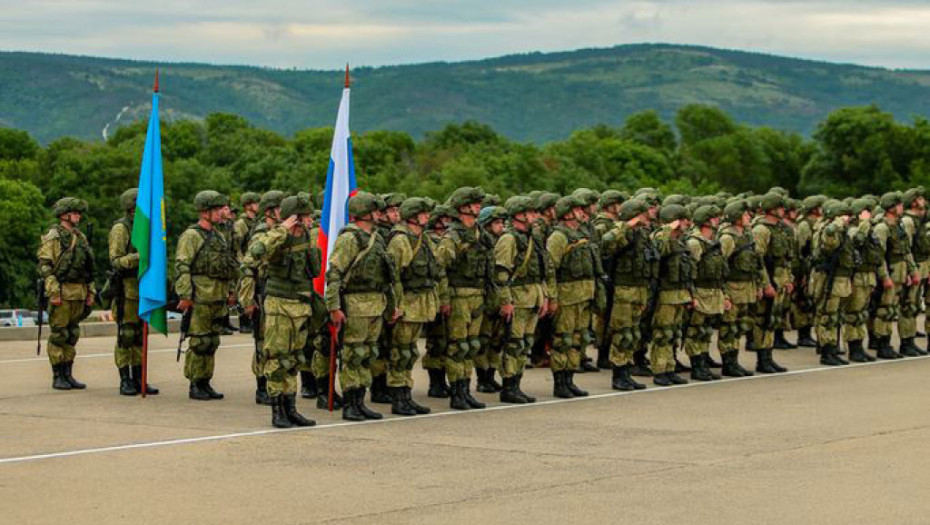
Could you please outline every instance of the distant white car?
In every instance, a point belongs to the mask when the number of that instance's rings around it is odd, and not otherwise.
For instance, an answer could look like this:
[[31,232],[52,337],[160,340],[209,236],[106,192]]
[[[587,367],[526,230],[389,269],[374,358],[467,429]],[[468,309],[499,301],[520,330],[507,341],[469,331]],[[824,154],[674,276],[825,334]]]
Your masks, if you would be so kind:
[[6,309],[4,310],[0,310],[0,327],[21,327],[36,326],[36,319],[29,310],[17,309]]

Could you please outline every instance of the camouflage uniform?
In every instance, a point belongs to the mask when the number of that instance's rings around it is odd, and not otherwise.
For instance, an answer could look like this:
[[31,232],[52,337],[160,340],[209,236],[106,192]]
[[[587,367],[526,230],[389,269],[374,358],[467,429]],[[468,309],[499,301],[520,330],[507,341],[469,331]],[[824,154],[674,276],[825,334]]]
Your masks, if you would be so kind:
[[723,362],[722,374],[726,376],[741,377],[754,375],[739,364],[738,357],[741,337],[751,337],[755,322],[753,310],[765,281],[765,272],[761,258],[756,251],[752,235],[747,226],[737,226],[748,209],[744,202],[736,202],[727,206],[724,212],[730,223],[721,226],[718,236],[720,241],[721,253],[727,258],[728,268],[726,287],[727,295],[731,301],[731,309],[724,312],[718,334],[718,346]]
[[[476,388],[479,392],[492,393],[501,392],[502,386],[495,381],[495,373],[502,368],[502,354],[505,343],[504,339],[505,323],[499,313],[499,296],[486,296],[485,305],[482,316],[480,336],[481,348],[475,355],[474,359],[477,382]],[[507,211],[502,206],[484,207],[479,214],[478,223],[481,227],[480,241],[481,249],[493,254],[496,243],[502,234],[496,234],[491,227],[496,221],[505,221],[508,217]]]
[[[907,209],[901,221],[902,226],[907,234],[911,244],[911,251],[919,278],[920,285],[908,287],[906,293],[902,295],[901,316],[901,322],[905,327],[902,332],[917,334],[916,319],[921,310],[925,284],[930,273],[930,235],[928,235],[928,223],[926,213],[922,208],[914,210],[910,205],[918,199],[922,199],[922,191],[913,188],[904,194],[903,203]],[[912,338],[902,342],[902,350],[921,355],[926,355],[926,351],[922,348],[918,347]]]
[[855,201],[852,206],[853,218],[848,229],[849,240],[860,255],[860,260],[853,273],[851,294],[841,306],[843,317],[843,337],[849,349],[849,360],[856,362],[874,362],[875,358],[865,352],[863,342],[867,333],[866,327],[869,316],[870,303],[874,292],[879,283],[888,277],[883,251],[873,233],[871,220],[858,218],[859,213],[868,207],[867,201]]
[[[616,208],[627,199],[627,195],[615,190],[607,190],[601,194],[598,204],[600,212],[592,219],[591,225],[594,236],[598,243],[598,249],[602,259],[602,267],[606,274],[607,264],[607,257],[601,249],[603,245],[603,236],[611,230],[617,223],[617,217]],[[603,312],[603,314],[594,316],[592,320],[592,328],[598,353],[596,364],[599,369],[607,369],[612,368],[610,361],[610,339],[605,337],[605,325],[609,325],[609,320],[605,319],[609,312]],[[604,290],[608,293],[612,293],[612,290]]]
[[796,235],[798,250],[798,260],[797,285],[792,304],[792,315],[794,327],[798,332],[798,346],[807,347],[813,346],[814,342],[811,337],[811,332],[814,322],[814,309],[813,298],[808,295],[807,280],[810,276],[812,251],[812,242],[815,224],[819,218],[819,210],[824,200],[816,196],[810,196],[803,201],[802,215],[799,219],[796,228]]
[[[895,354],[890,348],[890,340],[895,322],[897,322],[899,335],[902,341],[915,337],[916,325],[907,318],[902,319],[900,309],[901,298],[906,293],[910,275],[918,271],[911,252],[910,240],[899,218],[893,218],[891,209],[899,205],[901,198],[899,194],[892,192],[882,196],[882,208],[889,211],[878,222],[873,230],[874,234],[886,257],[887,272],[895,286],[883,290],[875,315],[874,326],[875,336],[879,338],[879,358]],[[902,351],[907,347],[902,344]]]
[[[694,276],[694,289],[693,296],[696,302],[690,316],[684,336],[683,347],[692,364],[691,378],[702,381],[720,379],[717,375],[711,372],[709,365],[709,353],[710,343],[715,329],[721,322],[725,309],[725,303],[730,299],[727,295],[726,280],[728,272],[727,257],[723,255],[720,242],[715,238],[713,227],[709,221],[712,216],[716,216],[717,210],[711,206],[699,206],[694,213],[694,219],[696,226],[687,237],[686,244],[696,265]],[[702,225],[711,230],[711,237],[707,239],[701,230]]]
[[[551,214],[558,197],[555,193],[541,192],[533,198],[534,210],[541,216],[533,222],[530,232],[541,246],[545,246],[552,229],[547,214]],[[548,349],[552,347],[553,335],[553,324],[554,314],[549,313],[538,321],[535,333],[533,346],[531,350],[531,362],[526,365],[547,363]],[[544,256],[547,266],[547,274],[552,275],[554,271],[550,257],[547,252]]]
[[[426,340],[426,352],[422,359],[422,365],[429,375],[430,383],[428,397],[445,398],[450,397],[450,391],[445,379],[445,354],[447,346],[447,321],[444,315],[438,314],[436,318],[428,322],[422,329]],[[439,205],[432,211],[428,225],[429,230],[426,234],[434,244],[438,246],[445,233],[445,227],[439,222],[447,218],[452,218],[452,210],[444,205]]]
[[815,299],[817,340],[820,348],[821,363],[831,366],[849,364],[838,355],[838,332],[841,325],[841,305],[847,302],[852,292],[852,277],[858,264],[856,260],[858,253],[848,235],[846,222],[842,216],[851,214],[849,208],[839,201],[829,201],[824,204],[825,217],[829,222],[817,231],[813,240],[813,271],[811,275],[809,295]]
[[[385,312],[384,325],[378,338],[378,354],[372,359],[370,368],[372,379],[370,387],[371,401],[375,403],[392,403],[393,401],[388,389],[388,379],[387,375],[392,345],[392,336],[393,328],[388,317],[391,312]],[[389,210],[393,208],[395,212],[406,197],[403,193],[387,193],[376,197],[380,214],[380,219],[376,220],[374,228],[386,251],[388,237],[395,224],[394,219],[389,216]]]
[[[38,274],[44,282],[44,292],[49,302],[49,324],[50,332],[47,344],[47,353],[54,375],[53,388],[64,390],[82,389],[86,386],[72,377],[73,362],[76,356],[75,346],[80,338],[80,322],[89,315],[91,308],[86,302],[95,295],[93,254],[86,237],[77,227],[69,228],[57,223],[42,238],[38,250]],[[88,205],[82,200],[66,197],[55,203],[54,214],[57,218],[70,212],[85,213]],[[61,305],[51,304],[60,299]]]
[[[756,251],[763,259],[765,270],[765,285],[774,286],[776,293],[775,297],[761,301],[756,310],[757,319],[753,331],[753,345],[757,353],[757,371],[765,374],[786,371],[774,361],[771,354],[774,346],[774,332],[781,327],[784,309],[789,303],[788,285],[793,285],[793,277],[791,270],[792,238],[782,220],[776,216],[771,220],[766,216],[756,221],[752,231]],[[783,198],[774,194],[766,194],[762,200],[762,207],[768,212],[784,206]]]

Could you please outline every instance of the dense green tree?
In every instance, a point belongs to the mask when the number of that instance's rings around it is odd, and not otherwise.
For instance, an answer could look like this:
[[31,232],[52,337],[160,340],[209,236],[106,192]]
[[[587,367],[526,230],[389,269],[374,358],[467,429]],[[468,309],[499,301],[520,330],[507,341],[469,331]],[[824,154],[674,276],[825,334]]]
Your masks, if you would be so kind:
[[4,225],[0,239],[0,305],[7,307],[35,307],[34,283],[37,276],[36,271],[35,255],[38,247],[39,236],[45,232],[44,227],[47,223],[47,213],[41,191],[29,182],[5,179],[0,178],[0,224]]

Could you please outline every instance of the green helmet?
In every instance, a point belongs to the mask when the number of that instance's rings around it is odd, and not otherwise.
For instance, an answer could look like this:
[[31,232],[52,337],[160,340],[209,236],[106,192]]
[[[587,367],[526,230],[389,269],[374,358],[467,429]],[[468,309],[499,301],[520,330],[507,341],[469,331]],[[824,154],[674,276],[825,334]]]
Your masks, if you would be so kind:
[[665,223],[669,223],[676,220],[679,220],[688,218],[687,211],[684,206],[677,204],[673,204],[669,205],[663,205],[660,214],[660,220]]
[[920,197],[923,197],[923,188],[911,188],[904,192],[902,197],[902,201],[905,207],[908,208]]
[[426,199],[417,197],[412,197],[404,200],[400,207],[400,217],[405,220],[413,218],[418,214],[422,212],[430,212],[431,209]]
[[880,199],[879,204],[884,210],[889,210],[899,204],[903,202],[900,192],[895,191],[891,191],[886,193],[882,195]]
[[785,201],[783,196],[777,193],[768,193],[762,197],[760,203],[760,207],[765,211],[771,211],[777,208],[785,206]]
[[436,221],[440,218],[445,217],[453,218],[458,216],[458,214],[454,209],[447,205],[443,204],[437,204],[431,212],[429,223],[430,228],[434,226]]
[[784,198],[785,198],[789,197],[790,193],[784,188],[779,186],[775,186],[775,187],[770,188],[768,193],[774,193],[780,195]]
[[555,204],[555,213],[557,218],[561,219],[575,208],[585,206],[584,202],[575,197],[570,195],[570,196],[561,197]]
[[240,197],[239,201],[240,205],[244,207],[249,204],[258,203],[260,202],[261,198],[260,194],[253,192],[244,192]]
[[738,200],[728,203],[722,212],[724,216],[730,223],[736,223],[748,209],[746,202],[743,200]]
[[479,187],[462,187],[455,190],[450,196],[447,202],[448,205],[456,209],[475,203],[481,203],[485,197],[485,192]]
[[136,202],[138,194],[138,188],[131,188],[122,193],[120,197],[120,204],[121,208],[128,211],[136,209]]
[[224,196],[217,192],[212,190],[204,190],[195,195],[194,202],[195,206],[198,211],[206,211],[217,208],[220,208],[227,205],[227,200]]
[[403,202],[408,198],[404,193],[386,193],[379,196],[384,200],[385,204],[385,208],[393,207],[397,207],[401,206]]
[[382,211],[387,209],[388,205],[386,200],[382,196],[377,194],[371,193],[369,197],[373,200],[374,210]]
[[710,205],[701,205],[692,213],[693,221],[697,224],[703,224],[709,222],[711,218],[719,216],[720,210],[716,206]]
[[278,190],[270,190],[263,194],[260,199],[259,204],[260,213],[264,214],[268,210],[275,208],[280,207],[281,203],[285,196],[283,192]]
[[572,194],[572,196],[576,197],[579,201],[583,203],[582,206],[588,206],[595,203],[599,201],[599,196],[597,192],[593,190],[586,188],[577,188]]
[[541,192],[538,196],[534,198],[534,205],[537,212],[542,212],[550,208],[554,207],[560,197],[557,194],[549,192]]
[[849,215],[853,213],[849,205],[844,202],[839,200],[831,199],[823,204],[823,213],[826,218],[831,219],[843,215]]
[[874,206],[873,202],[867,198],[860,198],[854,200],[850,206],[852,214],[858,216],[862,211],[867,210],[871,210]]
[[348,213],[353,216],[360,217],[367,215],[379,209],[379,201],[383,203],[383,199],[376,195],[365,191],[360,191],[356,194],[348,199]]
[[312,213],[316,211],[313,202],[313,198],[310,193],[305,191],[300,191],[302,192],[298,192],[297,196],[302,198],[306,200],[309,206],[311,211],[307,213]]
[[615,204],[621,204],[628,199],[628,195],[616,190],[606,190],[601,195],[598,203],[600,208],[602,209]]
[[804,198],[801,204],[801,209],[802,213],[809,213],[817,208],[821,208],[825,200],[822,196],[814,195]]
[[505,202],[504,207],[510,216],[512,217],[520,213],[524,213],[528,211],[534,211],[533,200],[527,196],[518,196],[520,195],[511,197]]
[[626,201],[621,204],[619,210],[619,219],[626,221],[630,220],[641,214],[648,212],[649,206],[644,200],[634,198]]
[[82,213],[86,213],[88,208],[86,201],[77,198],[69,197],[64,197],[56,202],[53,208],[53,212],[56,218],[64,214],[73,212]]
[[481,209],[477,218],[477,222],[482,226],[485,226],[495,220],[505,220],[509,217],[507,211],[504,207],[498,206],[489,206]]
[[662,206],[677,205],[684,206],[688,204],[688,201],[686,197],[682,195],[673,194],[666,197],[662,202]]
[[499,196],[494,194],[486,194],[482,202],[482,208],[492,206],[501,206],[501,200]]
[[285,218],[296,215],[310,215],[313,211],[309,199],[299,196],[290,196],[282,199],[280,206],[281,211],[280,213],[282,218]]

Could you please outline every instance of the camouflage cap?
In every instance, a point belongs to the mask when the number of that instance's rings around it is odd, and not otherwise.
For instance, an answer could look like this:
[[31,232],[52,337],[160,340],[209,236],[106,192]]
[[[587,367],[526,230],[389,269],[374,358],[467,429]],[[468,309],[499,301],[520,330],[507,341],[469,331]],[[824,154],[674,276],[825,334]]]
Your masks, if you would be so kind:
[[693,221],[697,224],[703,224],[709,222],[711,218],[719,216],[720,210],[716,206],[710,205],[701,205],[692,214]]
[[903,202],[901,193],[896,191],[892,191],[886,193],[882,195],[879,201],[879,205],[885,210],[888,210]]
[[264,193],[260,198],[259,205],[260,213],[264,214],[265,211],[275,208],[280,207],[281,203],[285,196],[284,192],[277,190],[271,190]]
[[121,208],[128,211],[136,209],[136,204],[138,193],[138,188],[132,188],[123,192],[120,197],[120,204]]
[[485,192],[479,187],[466,187],[457,188],[450,196],[447,202],[447,204],[457,209],[461,207],[476,203],[481,203],[485,197]]
[[602,193],[598,202],[600,208],[602,209],[615,204],[621,204],[630,197],[629,196],[617,190],[607,190]]
[[512,217],[520,213],[524,213],[528,211],[534,211],[533,200],[527,196],[513,196],[505,202],[504,207],[510,216]]
[[218,192],[211,190],[205,190],[196,194],[194,200],[195,208],[199,211],[205,211],[225,206],[229,203],[226,198]]
[[73,212],[82,213],[86,213],[88,208],[86,201],[72,197],[65,197],[58,200],[53,207],[53,213],[55,217],[59,217],[64,214]]
[[749,208],[744,200],[736,200],[727,204],[723,211],[723,215],[729,222],[734,223],[738,221]]
[[619,217],[621,220],[628,221],[644,213],[648,212],[649,207],[647,203],[641,199],[631,199],[622,203],[619,210]]
[[668,205],[663,205],[659,217],[662,222],[667,223],[674,221],[688,218],[688,213],[684,206],[677,204],[672,204]]
[[258,193],[254,192],[245,192],[240,196],[239,200],[239,204],[244,207],[249,204],[260,203],[261,197]]
[[360,191],[348,199],[348,213],[353,216],[360,217],[370,214],[374,211],[378,210],[379,201],[383,202],[383,199],[376,195],[365,191]]
[[379,196],[384,200],[385,204],[384,208],[395,207],[400,207],[407,198],[406,194],[402,193],[386,193]]
[[495,220],[505,220],[509,217],[507,211],[504,207],[498,206],[489,206],[481,209],[477,218],[477,222],[482,226],[485,226]]
[[406,198],[401,205],[399,210],[401,218],[405,220],[413,218],[420,213],[425,212],[430,212],[431,209],[426,199],[418,197]]

